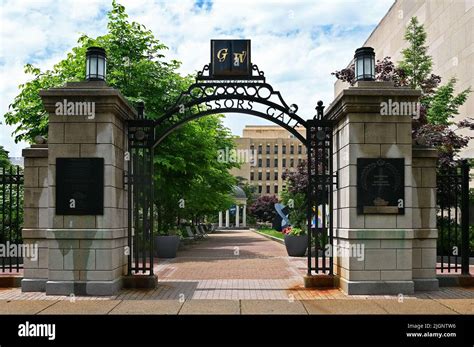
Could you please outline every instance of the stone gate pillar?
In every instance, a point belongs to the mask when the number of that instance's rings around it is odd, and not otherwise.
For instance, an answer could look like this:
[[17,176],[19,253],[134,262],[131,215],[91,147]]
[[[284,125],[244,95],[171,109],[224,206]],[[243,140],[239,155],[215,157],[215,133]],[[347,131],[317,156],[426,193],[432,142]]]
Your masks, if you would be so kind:
[[[86,294],[91,295],[112,295],[122,287],[122,276],[126,274],[127,218],[127,196],[123,180],[125,164],[124,158],[127,142],[125,134],[125,120],[136,117],[136,112],[117,90],[100,81],[94,82],[82,82],[68,83],[63,87],[46,90],[39,92],[45,107],[49,115],[48,150],[48,182],[46,190],[48,198],[48,216],[45,231],[48,247],[46,293],[54,295]],[[56,208],[56,195],[58,187],[56,180],[57,158],[103,158],[103,186],[97,189],[103,189],[103,215],[94,213],[77,215],[59,214]]]
[[34,144],[29,148],[25,148],[22,152],[24,159],[24,220],[22,232],[23,244],[38,245],[38,256],[34,259],[28,257],[24,257],[24,274],[21,283],[22,291],[26,292],[33,291],[45,291],[46,285],[48,278],[48,247],[47,232],[49,227],[48,218],[48,146],[45,144]]
[[[421,92],[406,88],[396,88],[389,82],[358,82],[355,86],[344,90],[329,107],[326,116],[336,122],[334,130],[334,152],[333,163],[338,175],[339,186],[334,192],[335,205],[334,238],[334,272],[342,289],[348,294],[408,294],[414,292],[414,273],[413,254],[415,231],[414,220],[419,216],[413,214],[413,162],[411,128],[412,116],[394,112],[390,115],[383,115],[381,108],[382,103],[410,103],[418,101]],[[386,209],[382,212],[376,212],[358,213],[357,206],[357,178],[357,158],[404,158],[404,214],[396,214]],[[348,251],[358,249],[363,251],[362,256],[358,257]],[[435,205],[427,204],[425,213],[431,214]],[[426,191],[420,192],[420,199],[431,198]],[[432,258],[426,266],[434,267]]]
[[433,148],[413,147],[413,164],[412,166],[413,178],[412,184],[413,188],[413,223],[414,234],[413,247],[413,279],[416,290],[439,290],[439,284],[436,274],[436,258],[438,230],[437,231],[436,208],[437,174],[437,167],[438,151]]

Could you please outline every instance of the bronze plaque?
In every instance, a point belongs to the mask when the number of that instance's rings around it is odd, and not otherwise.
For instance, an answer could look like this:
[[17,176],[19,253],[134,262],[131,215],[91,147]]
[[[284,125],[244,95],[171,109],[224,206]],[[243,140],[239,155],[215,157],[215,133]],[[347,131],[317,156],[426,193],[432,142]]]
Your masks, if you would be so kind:
[[358,214],[404,214],[405,198],[404,200],[405,185],[404,174],[405,176],[404,158],[357,158],[357,208]]
[[56,215],[103,215],[104,205],[104,158],[56,158]]

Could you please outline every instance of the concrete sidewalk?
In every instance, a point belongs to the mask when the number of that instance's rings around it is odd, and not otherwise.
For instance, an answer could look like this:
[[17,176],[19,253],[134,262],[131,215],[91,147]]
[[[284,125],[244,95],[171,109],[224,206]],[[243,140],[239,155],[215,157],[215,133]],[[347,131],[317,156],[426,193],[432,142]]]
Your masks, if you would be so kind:
[[392,314],[474,314],[474,301],[463,299],[442,299],[438,300],[416,299],[407,299],[400,302],[394,299],[363,300],[355,299],[335,299],[333,300],[304,300],[300,301],[276,300],[190,300],[182,302],[175,300],[119,300],[97,301],[91,300],[63,301],[32,301],[26,300],[0,301],[0,314],[27,314],[31,315],[66,314],[74,315],[91,314],[148,314],[159,315],[228,314],[235,315],[241,314],[245,315],[264,314],[330,315],[335,314],[373,314],[377,315]]
[[242,230],[228,230],[212,234],[208,238],[187,245],[181,249],[176,259],[157,259],[155,272],[158,276],[158,286],[154,289],[124,289],[114,296],[48,296],[43,292],[21,292],[20,288],[0,288],[0,314],[189,314],[280,314],[398,314],[429,313],[450,314],[474,314],[474,288],[446,287],[434,292],[420,292],[400,297],[393,295],[347,295],[337,288],[317,289],[303,287],[303,276],[306,271],[306,258],[288,257],[284,246],[253,232]]

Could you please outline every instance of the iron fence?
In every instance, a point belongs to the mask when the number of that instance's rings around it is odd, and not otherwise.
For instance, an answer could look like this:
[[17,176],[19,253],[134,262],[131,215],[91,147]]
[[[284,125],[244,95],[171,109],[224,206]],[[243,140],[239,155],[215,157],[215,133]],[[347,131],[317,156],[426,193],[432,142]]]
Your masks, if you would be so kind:
[[437,202],[438,206],[437,221],[438,234],[437,249],[437,268],[443,273],[461,272],[463,274],[469,274],[469,260],[471,253],[470,243],[474,243],[474,235],[470,235],[469,216],[469,163],[464,159],[459,166],[449,171],[438,173],[437,180]]
[[18,252],[12,252],[13,249],[18,249],[18,245],[22,244],[23,208],[23,187],[24,179],[22,169],[18,166],[7,168],[0,168],[0,224],[0,243],[2,250],[0,257],[0,272],[19,272],[23,267],[23,259]]

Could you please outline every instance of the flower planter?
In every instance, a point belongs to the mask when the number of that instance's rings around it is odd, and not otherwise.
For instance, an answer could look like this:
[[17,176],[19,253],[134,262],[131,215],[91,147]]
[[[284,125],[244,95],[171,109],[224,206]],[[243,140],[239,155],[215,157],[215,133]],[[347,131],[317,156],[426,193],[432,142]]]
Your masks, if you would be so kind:
[[180,241],[179,236],[175,235],[170,235],[168,236],[155,236],[155,255],[160,258],[175,258],[176,256]]
[[288,255],[291,256],[300,257],[305,256],[307,249],[308,243],[308,239],[307,235],[294,236],[292,235],[285,235],[284,238],[285,245]]

